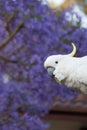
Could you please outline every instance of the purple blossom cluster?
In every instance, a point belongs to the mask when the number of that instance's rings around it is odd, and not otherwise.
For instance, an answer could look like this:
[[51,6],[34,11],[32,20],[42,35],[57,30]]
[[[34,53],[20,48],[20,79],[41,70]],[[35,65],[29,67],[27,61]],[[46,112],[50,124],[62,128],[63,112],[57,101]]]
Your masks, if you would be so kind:
[[[66,18],[65,12],[59,12],[59,11],[55,13],[46,6],[35,0],[8,0],[4,1],[0,0],[0,129],[3,130],[42,130],[47,129],[48,125],[41,121],[40,118],[47,114],[51,108],[55,105],[55,97],[58,96],[62,100],[68,100],[73,99],[78,93],[69,89],[64,86],[60,86],[50,79],[48,75],[43,66],[44,60],[51,54],[59,54],[57,53],[65,54],[69,53],[72,49],[71,44],[72,40],[76,44],[77,48],[77,56],[83,56],[87,54],[87,43],[86,45],[87,37],[87,29],[79,28],[79,22],[77,27],[68,22]],[[22,21],[23,25],[15,35],[14,35],[15,29]],[[12,32],[14,36],[15,37],[11,38]],[[9,18],[13,15],[12,19]],[[9,38],[9,42],[7,38]]]

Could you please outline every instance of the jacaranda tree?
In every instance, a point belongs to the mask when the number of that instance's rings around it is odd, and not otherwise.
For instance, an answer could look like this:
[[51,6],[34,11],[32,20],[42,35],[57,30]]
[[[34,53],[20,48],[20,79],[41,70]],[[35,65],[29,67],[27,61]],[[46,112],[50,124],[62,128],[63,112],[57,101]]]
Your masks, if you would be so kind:
[[62,54],[66,54],[72,50],[71,44],[72,40],[76,44],[77,48],[77,56],[82,56],[87,54],[87,29],[81,28],[79,26],[79,21],[76,26],[68,22],[66,18],[65,12],[55,12],[50,9],[45,5],[42,5],[39,1],[35,0],[0,0],[0,130],[44,130],[49,126],[45,122],[41,120],[41,117],[48,113],[51,108],[55,105],[55,97],[58,96],[62,100],[69,100],[74,98],[78,92],[72,91],[64,86],[59,86],[53,81],[49,77],[43,66],[45,58],[51,54],[56,54],[60,53]]

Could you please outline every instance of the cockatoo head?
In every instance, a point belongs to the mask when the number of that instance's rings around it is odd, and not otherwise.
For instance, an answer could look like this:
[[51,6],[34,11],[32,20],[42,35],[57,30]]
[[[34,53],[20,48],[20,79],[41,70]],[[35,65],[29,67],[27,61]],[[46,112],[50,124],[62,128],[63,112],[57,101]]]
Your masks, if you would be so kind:
[[51,55],[53,56],[49,56],[44,63],[45,70],[46,68],[47,70],[49,75],[53,77],[54,76],[53,73],[55,69],[59,62],[60,62],[61,58],[63,58],[62,55]]
[[67,57],[73,57],[75,55],[76,51],[76,47],[72,42],[73,50],[70,54],[66,55],[54,55],[50,56],[45,60],[44,65],[45,69],[47,70],[49,75],[53,77],[54,77],[53,73],[60,62],[66,58]]

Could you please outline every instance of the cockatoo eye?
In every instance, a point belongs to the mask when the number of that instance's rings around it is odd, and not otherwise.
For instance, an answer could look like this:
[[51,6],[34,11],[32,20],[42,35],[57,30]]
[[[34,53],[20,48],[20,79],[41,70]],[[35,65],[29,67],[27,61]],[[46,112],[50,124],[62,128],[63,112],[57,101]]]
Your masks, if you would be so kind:
[[58,64],[58,61],[55,61],[56,64]]

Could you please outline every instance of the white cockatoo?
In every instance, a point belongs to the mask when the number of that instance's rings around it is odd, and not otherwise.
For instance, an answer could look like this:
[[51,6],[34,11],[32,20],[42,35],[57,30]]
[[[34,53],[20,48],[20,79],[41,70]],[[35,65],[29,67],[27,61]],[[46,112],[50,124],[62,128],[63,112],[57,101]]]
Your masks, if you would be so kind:
[[57,83],[62,84],[63,84],[68,87],[72,89],[74,89],[79,90],[85,94],[87,94],[87,56],[82,57],[78,58],[79,57],[72,57],[75,55],[76,51],[76,45],[75,47],[74,43],[72,43],[73,49],[73,50],[70,54],[66,55],[54,55],[50,56],[45,60],[44,65],[45,69],[47,69],[49,75],[53,77],[56,81]]

